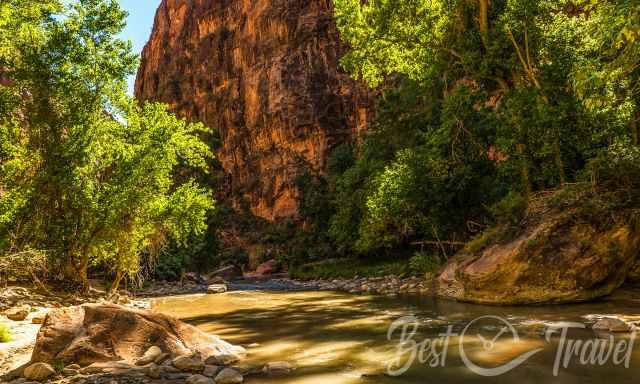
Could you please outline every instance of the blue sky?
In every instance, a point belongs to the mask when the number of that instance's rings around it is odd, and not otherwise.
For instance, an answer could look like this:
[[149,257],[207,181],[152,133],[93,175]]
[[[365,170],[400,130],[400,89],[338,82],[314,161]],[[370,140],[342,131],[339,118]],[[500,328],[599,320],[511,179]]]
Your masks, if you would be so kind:
[[[153,26],[155,12],[161,0],[118,0],[121,5],[129,14],[126,28],[122,34],[122,38],[133,41],[134,50],[137,54],[141,52],[149,37]],[[131,77],[129,80],[129,87],[131,93],[132,91],[135,78]]]

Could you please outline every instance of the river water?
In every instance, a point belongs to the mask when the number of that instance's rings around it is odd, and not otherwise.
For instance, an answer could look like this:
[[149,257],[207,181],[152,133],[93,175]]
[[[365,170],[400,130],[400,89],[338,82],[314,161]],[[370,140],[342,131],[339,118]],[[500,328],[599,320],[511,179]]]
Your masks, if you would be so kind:
[[[297,367],[291,374],[274,377],[257,376],[247,378],[246,383],[320,384],[385,383],[423,384],[428,383],[575,383],[636,383],[640,372],[640,343],[629,333],[614,335],[596,333],[588,327],[601,317],[614,315],[630,321],[640,321],[640,292],[627,291],[602,302],[576,305],[524,307],[488,307],[420,297],[395,297],[361,296],[330,292],[284,292],[244,291],[215,295],[194,295],[156,299],[153,304],[155,310],[176,316],[208,333],[215,334],[232,343],[250,347],[246,364],[258,366],[268,362],[286,361]],[[398,376],[390,377],[385,375],[390,362],[395,362],[390,368],[409,367]],[[389,327],[403,318],[404,324],[389,334]],[[399,344],[404,330],[407,343]],[[522,363],[516,366],[517,358],[526,355]],[[594,364],[594,356],[603,360]],[[579,329],[577,324],[584,324],[587,328]],[[412,360],[412,350],[417,352]]]

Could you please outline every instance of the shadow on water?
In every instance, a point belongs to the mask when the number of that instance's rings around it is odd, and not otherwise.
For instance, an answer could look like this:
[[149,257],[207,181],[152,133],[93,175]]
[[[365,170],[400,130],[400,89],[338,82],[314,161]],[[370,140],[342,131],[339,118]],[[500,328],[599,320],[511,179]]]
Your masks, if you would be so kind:
[[[518,307],[488,307],[440,300],[424,297],[391,297],[357,296],[331,292],[280,292],[246,291],[215,295],[196,295],[158,299],[154,303],[155,309],[178,317],[208,332],[233,343],[247,346],[255,343],[260,344],[250,349],[248,364],[258,366],[271,361],[289,361],[297,369],[285,377],[249,378],[248,383],[402,383],[493,383],[497,378],[479,376],[468,369],[460,358],[460,343],[473,361],[488,367],[494,367],[509,361],[527,351],[539,348],[543,349],[518,368],[500,376],[500,380],[519,384],[547,382],[568,384],[577,383],[625,383],[634,381],[634,374],[640,367],[640,355],[636,349],[629,369],[610,364],[594,367],[571,364],[556,377],[552,372],[558,345],[557,340],[547,343],[541,330],[558,322],[577,321],[587,324],[596,320],[599,315],[624,315],[631,319],[640,319],[640,296],[634,294],[619,300],[614,299],[598,303],[564,306]],[[485,350],[481,339],[477,336],[451,339],[444,367],[433,368],[416,361],[404,375],[393,378],[375,375],[385,372],[387,363],[396,357],[399,332],[394,333],[391,341],[387,339],[387,330],[394,320],[412,314],[419,319],[419,331],[414,340],[437,339],[450,325],[458,335],[475,319],[482,316],[500,316],[519,329],[520,339],[516,344],[508,337],[498,339],[491,353]],[[578,330],[571,333],[571,337],[583,340],[595,338],[591,330]],[[495,327],[478,323],[471,335],[482,331],[493,332]],[[369,378],[361,378],[362,374],[374,374]]]

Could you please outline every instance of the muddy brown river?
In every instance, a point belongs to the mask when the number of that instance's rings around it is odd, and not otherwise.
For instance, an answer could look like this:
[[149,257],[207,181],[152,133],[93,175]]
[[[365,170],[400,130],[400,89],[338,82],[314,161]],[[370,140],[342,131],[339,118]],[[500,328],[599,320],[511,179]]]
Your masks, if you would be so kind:
[[[359,296],[330,292],[284,292],[244,291],[213,295],[194,295],[156,299],[153,309],[176,316],[209,333],[218,335],[229,342],[246,346],[257,344],[250,348],[246,364],[258,366],[268,362],[287,361],[296,368],[291,374],[274,377],[247,377],[246,383],[274,383],[301,384],[332,383],[341,384],[364,383],[491,383],[498,382],[519,384],[534,383],[636,383],[640,369],[640,349],[633,333],[611,334],[594,332],[589,326],[604,316],[616,316],[631,322],[640,320],[640,292],[626,291],[602,302],[576,305],[527,307],[491,307],[459,303],[422,297],[393,297]],[[387,376],[390,368],[394,376]]]

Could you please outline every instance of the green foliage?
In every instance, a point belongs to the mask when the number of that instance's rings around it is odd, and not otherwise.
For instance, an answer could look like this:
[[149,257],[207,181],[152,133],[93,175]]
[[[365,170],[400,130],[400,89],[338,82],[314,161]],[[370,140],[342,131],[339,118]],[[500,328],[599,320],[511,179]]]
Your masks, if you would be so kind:
[[509,225],[518,225],[525,216],[527,208],[527,201],[521,194],[512,192],[503,199],[491,207],[491,211],[497,223]]
[[3,252],[14,253],[26,249],[44,249],[57,270],[87,286],[87,269],[92,266],[103,267],[118,276],[136,277],[143,258],[154,258],[169,240],[183,246],[193,236],[201,235],[207,227],[206,215],[214,207],[211,192],[190,178],[176,178],[177,168],[206,169],[212,155],[208,146],[199,138],[209,131],[199,124],[189,124],[168,113],[165,106],[148,103],[140,106],[125,95],[125,78],[135,70],[137,59],[131,52],[131,44],[116,38],[124,26],[125,13],[114,0],[80,0],[68,3],[19,1],[0,4],[0,36],[14,35],[18,38],[3,40],[0,52],[0,69],[10,80],[6,86],[0,86],[2,93],[0,108],[0,183],[3,187],[0,215],[0,247]]
[[[346,70],[373,86],[383,85],[376,122],[360,147],[353,148],[354,164],[329,181],[335,214],[329,219],[329,235],[340,252],[368,255],[407,249],[414,244],[437,244],[446,239],[455,244],[475,237],[467,248],[480,249],[497,235],[492,225],[515,226],[527,211],[528,198],[536,191],[562,187],[586,174],[593,180],[614,188],[632,188],[636,180],[638,132],[640,120],[638,90],[639,7],[633,1],[607,2],[504,0],[494,1],[432,0],[335,0],[335,16],[342,37],[351,48],[341,61]],[[474,235],[481,228],[485,229],[481,235]]]
[[417,252],[409,259],[409,268],[412,273],[417,276],[423,276],[428,273],[432,273],[438,270],[441,264],[440,259],[436,256],[422,252]]
[[62,372],[64,369],[65,365],[63,361],[61,360],[55,360],[52,362],[52,366],[57,373],[62,373]]
[[607,185],[613,189],[623,189],[631,191],[637,190],[640,185],[640,147],[633,145],[627,141],[616,141],[598,156],[590,160],[586,168],[586,174],[591,180],[600,184]]
[[302,265],[294,266],[290,271],[291,278],[302,279],[316,279],[320,278],[325,279],[343,278],[366,277],[387,276],[392,275],[399,276],[403,276],[408,273],[407,264],[404,260],[389,261],[365,259],[333,259]]
[[6,343],[11,341],[12,339],[12,335],[7,325],[0,323],[0,343]]

